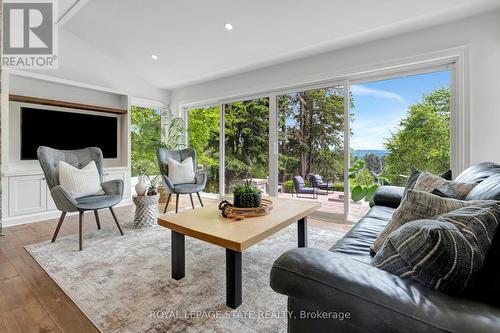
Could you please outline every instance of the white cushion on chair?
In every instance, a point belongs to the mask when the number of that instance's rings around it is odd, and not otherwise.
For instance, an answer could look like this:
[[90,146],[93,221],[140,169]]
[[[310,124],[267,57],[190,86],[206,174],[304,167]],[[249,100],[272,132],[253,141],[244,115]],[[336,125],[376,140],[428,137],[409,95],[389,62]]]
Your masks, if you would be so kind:
[[175,160],[168,157],[168,177],[174,185],[176,184],[195,183],[195,177],[192,157],[189,157],[181,162]]
[[105,194],[100,183],[100,176],[95,161],[92,161],[81,169],[75,167],[63,161],[59,161],[59,182],[62,188],[68,192],[73,198],[78,198],[92,195]]

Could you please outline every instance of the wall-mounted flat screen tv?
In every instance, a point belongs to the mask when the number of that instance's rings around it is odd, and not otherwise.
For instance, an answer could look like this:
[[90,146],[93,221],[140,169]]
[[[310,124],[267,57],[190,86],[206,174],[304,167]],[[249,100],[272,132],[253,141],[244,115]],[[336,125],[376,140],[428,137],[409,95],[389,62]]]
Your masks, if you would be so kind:
[[21,107],[21,129],[20,152],[22,160],[30,160],[37,159],[37,150],[39,146],[46,146],[57,149],[68,150],[79,149],[87,147],[98,147],[102,150],[104,158],[117,158],[117,142],[118,118],[111,116],[103,116],[80,113]]

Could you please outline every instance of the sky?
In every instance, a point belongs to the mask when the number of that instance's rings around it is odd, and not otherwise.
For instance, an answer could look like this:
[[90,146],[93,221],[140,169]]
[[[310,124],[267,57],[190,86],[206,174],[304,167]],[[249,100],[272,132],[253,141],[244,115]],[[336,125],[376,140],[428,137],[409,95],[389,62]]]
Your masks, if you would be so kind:
[[384,149],[383,144],[386,138],[390,137],[390,133],[396,129],[399,122],[406,114],[409,106],[422,100],[422,96],[439,87],[449,87],[451,82],[451,71],[440,71],[426,74],[422,74],[386,80],[370,82],[351,86],[351,91],[354,101],[355,107],[350,109],[355,118],[351,123],[351,130],[353,134],[351,138],[351,148],[355,150],[377,150]]

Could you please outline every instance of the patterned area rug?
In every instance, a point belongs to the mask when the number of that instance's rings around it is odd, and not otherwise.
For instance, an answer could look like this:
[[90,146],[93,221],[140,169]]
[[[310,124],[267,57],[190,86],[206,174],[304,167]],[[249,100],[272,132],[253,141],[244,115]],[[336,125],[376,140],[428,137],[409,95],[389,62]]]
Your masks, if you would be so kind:
[[[225,305],[225,249],[207,243],[186,237],[186,277],[178,282],[170,277],[170,230],[157,226],[137,231],[126,225],[124,229],[125,236],[119,236],[116,229],[88,232],[85,236],[85,249],[81,252],[77,251],[78,234],[58,239],[55,243],[45,242],[27,246],[26,250],[102,332],[279,332],[286,332],[286,297],[276,293],[269,287],[269,276],[273,261],[287,250],[296,247],[297,227],[291,226],[243,252],[243,303],[236,311]],[[343,232],[309,226],[309,246],[327,249],[343,236]]]

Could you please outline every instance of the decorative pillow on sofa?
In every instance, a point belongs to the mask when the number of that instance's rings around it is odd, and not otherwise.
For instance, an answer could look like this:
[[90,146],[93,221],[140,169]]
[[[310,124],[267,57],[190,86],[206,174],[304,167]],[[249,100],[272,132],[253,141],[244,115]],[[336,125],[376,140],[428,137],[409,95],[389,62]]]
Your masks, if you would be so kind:
[[380,249],[389,235],[404,224],[413,220],[433,218],[438,215],[449,212],[456,209],[476,204],[478,201],[464,201],[448,198],[444,198],[427,192],[412,190],[410,190],[397,209],[389,222],[379,235],[371,247],[371,253],[374,254]]
[[[414,187],[419,177],[423,172],[414,167],[413,167],[408,177],[403,194],[403,198],[406,197],[407,192],[411,189],[414,189]],[[440,177],[445,180],[451,180],[452,178],[452,174],[451,170],[447,170],[449,171],[444,172]]]
[[177,184],[194,183],[195,177],[192,157],[189,157],[180,162],[170,158],[168,158],[168,177],[174,185]]
[[496,201],[483,201],[472,206],[461,208],[439,216],[433,220],[418,220],[407,223],[389,235],[382,248],[372,260],[372,265],[404,278],[410,278],[427,287],[449,293],[459,293],[472,283],[482,268],[500,219],[500,203]]
[[420,191],[431,192],[436,189],[448,197],[460,200],[464,200],[471,191],[477,184],[473,183],[466,183],[454,181],[446,180],[439,176],[437,176],[427,172],[423,172],[418,178],[413,189]]
[[59,182],[62,188],[68,192],[74,199],[86,196],[104,194],[104,192],[101,186],[100,177],[95,161],[92,161],[81,169],[75,167],[61,160],[58,167],[59,175]]

